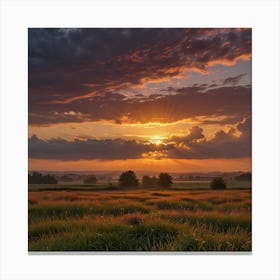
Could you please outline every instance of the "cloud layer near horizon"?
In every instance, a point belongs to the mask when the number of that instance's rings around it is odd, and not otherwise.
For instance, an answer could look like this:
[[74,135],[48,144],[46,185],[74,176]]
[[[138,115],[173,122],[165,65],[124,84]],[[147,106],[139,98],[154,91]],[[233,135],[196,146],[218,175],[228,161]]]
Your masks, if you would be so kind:
[[203,129],[197,126],[191,128],[185,137],[173,137],[166,140],[162,145],[156,145],[149,142],[132,140],[116,139],[90,139],[82,140],[76,139],[72,141],[68,141],[63,139],[55,139],[43,140],[34,135],[29,140],[29,158],[68,160],[92,159],[107,160],[125,159],[150,158],[160,159],[164,158],[191,159],[222,158],[235,158],[251,156],[251,120],[247,119],[234,126],[228,131],[221,130],[216,132],[213,138],[207,140],[203,134]]

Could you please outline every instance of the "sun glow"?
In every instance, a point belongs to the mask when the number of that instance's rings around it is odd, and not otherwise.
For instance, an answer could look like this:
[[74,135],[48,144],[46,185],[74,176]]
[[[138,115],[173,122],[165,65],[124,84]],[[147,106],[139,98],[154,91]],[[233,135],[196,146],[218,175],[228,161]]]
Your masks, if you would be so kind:
[[155,142],[153,142],[157,145],[159,145],[163,142],[160,140],[155,140]]
[[161,145],[162,144],[163,144],[164,137],[160,136],[152,136],[151,141],[150,139],[150,143],[155,144],[157,146]]

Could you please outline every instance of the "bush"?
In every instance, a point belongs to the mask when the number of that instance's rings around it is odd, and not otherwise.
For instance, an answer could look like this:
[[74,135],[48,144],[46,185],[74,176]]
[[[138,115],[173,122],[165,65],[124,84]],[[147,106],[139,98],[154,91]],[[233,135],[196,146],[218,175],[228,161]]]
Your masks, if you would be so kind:
[[169,187],[173,184],[172,180],[172,176],[171,176],[167,173],[160,173],[159,178],[159,186],[162,187]]
[[138,180],[134,172],[130,170],[125,172],[124,172],[120,175],[119,180],[119,182],[120,186],[125,187],[137,187],[139,184]]
[[222,177],[217,177],[213,179],[210,183],[210,188],[213,189],[226,189],[226,183]]

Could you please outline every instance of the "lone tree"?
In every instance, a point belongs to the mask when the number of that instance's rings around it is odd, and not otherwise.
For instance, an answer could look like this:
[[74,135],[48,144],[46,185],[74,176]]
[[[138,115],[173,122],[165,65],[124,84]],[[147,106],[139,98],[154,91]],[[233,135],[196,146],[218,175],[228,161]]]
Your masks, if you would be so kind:
[[159,182],[158,178],[154,177],[155,176],[151,177],[146,175],[142,177],[142,186],[145,187],[154,187],[158,186],[159,183],[158,180]]
[[139,182],[134,172],[134,171],[129,170],[129,171],[124,172],[120,175],[119,180],[119,185],[123,187],[137,187],[139,184]]
[[97,179],[96,176],[92,175],[88,176],[83,180],[84,185],[85,184],[96,184],[97,183]]
[[226,189],[226,184],[225,180],[221,177],[215,177],[217,178],[213,178],[213,179],[210,183],[211,190],[212,189],[220,190],[222,189]]
[[167,173],[160,173],[159,178],[159,186],[162,187],[170,187],[173,183],[172,178],[173,180],[172,176]]

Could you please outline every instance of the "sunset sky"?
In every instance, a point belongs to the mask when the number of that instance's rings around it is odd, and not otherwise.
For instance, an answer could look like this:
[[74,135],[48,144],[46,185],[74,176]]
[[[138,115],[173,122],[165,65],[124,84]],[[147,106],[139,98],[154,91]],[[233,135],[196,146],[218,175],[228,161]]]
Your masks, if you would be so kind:
[[252,95],[251,80],[251,29],[199,29],[195,28],[187,29],[135,29],[89,29],[48,29],[31,28],[28,33],[29,127],[29,170],[75,171],[90,170],[131,170],[183,172],[234,171],[251,171],[251,99]]

